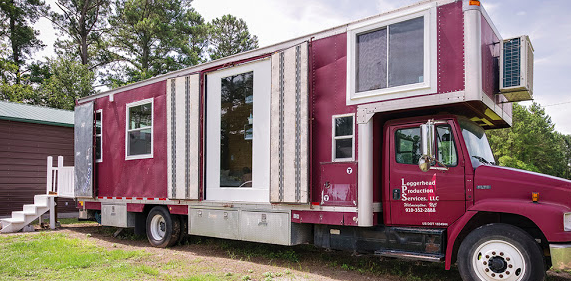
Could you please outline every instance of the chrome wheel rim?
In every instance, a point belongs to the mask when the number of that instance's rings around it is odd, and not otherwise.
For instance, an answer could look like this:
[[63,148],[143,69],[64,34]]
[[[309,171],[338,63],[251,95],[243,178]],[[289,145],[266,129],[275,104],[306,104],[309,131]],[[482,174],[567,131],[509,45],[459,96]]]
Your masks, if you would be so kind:
[[491,240],[480,245],[476,250],[472,258],[473,267],[476,273],[481,280],[491,280],[514,281],[522,280],[526,270],[526,266],[524,258],[521,252],[512,244],[508,242],[500,240]]
[[154,216],[153,217],[151,221],[150,229],[152,237],[154,240],[158,241],[162,240],[165,236],[166,230],[166,222],[163,216],[162,216],[158,214]]

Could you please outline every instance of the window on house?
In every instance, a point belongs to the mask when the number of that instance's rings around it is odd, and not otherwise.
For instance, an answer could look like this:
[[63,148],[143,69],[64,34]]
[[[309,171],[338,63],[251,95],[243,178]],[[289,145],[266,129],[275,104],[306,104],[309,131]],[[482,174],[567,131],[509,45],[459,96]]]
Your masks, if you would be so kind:
[[333,161],[352,161],[354,158],[354,115],[346,115],[342,116],[333,116],[333,141],[332,145]]
[[405,85],[424,82],[424,17],[419,17],[413,19],[389,25],[380,29],[356,35],[356,92],[362,92]]
[[132,159],[151,158],[153,155],[152,151],[153,145],[153,139],[152,135],[153,129],[153,99],[149,99],[133,103],[127,105],[127,118],[126,143],[126,159]]
[[95,158],[96,162],[102,162],[102,112],[103,111],[99,110],[95,112]]

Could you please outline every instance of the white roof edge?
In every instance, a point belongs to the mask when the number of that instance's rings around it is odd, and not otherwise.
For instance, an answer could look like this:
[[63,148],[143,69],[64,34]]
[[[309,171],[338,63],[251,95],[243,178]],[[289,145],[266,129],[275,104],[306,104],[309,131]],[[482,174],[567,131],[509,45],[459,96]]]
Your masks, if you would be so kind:
[[174,71],[113,89],[90,96],[79,99],[79,102],[86,102],[110,95],[130,90],[155,83],[164,80],[177,77],[184,76],[200,72],[206,69],[225,64],[271,53],[311,40],[321,39],[346,32],[348,26],[393,14],[412,8],[430,3],[434,3],[438,6],[462,0],[424,0],[419,2],[393,10],[368,17],[327,29],[309,34],[285,41],[264,47],[244,52],[216,60]]

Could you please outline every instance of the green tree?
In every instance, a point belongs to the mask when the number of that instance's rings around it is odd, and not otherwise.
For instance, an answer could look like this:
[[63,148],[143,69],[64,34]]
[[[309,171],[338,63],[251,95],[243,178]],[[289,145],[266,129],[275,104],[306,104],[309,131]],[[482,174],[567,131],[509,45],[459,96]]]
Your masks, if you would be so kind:
[[39,17],[47,12],[47,8],[42,0],[2,0],[0,3],[0,27],[1,29],[0,34],[2,37],[0,40],[9,42],[10,50],[9,58],[16,69],[11,69],[10,75],[5,75],[6,81],[11,80],[16,84],[20,84],[22,80],[22,68],[29,57],[34,52],[44,47],[42,43],[38,38],[39,32],[32,27]]
[[529,170],[561,177],[569,177],[569,156],[568,146],[566,146],[565,138],[554,130],[554,125],[549,116],[539,104],[534,103],[528,107],[514,104],[513,111],[513,124],[511,128],[492,130],[487,132],[491,146],[495,154],[496,160],[500,165]]
[[60,56],[64,53],[80,57],[82,65],[88,65],[92,68],[107,64],[112,58],[107,48],[107,44],[103,37],[108,28],[107,18],[111,10],[110,0],[58,0],[54,3],[60,8],[61,12],[49,12],[49,18],[57,30],[68,39],[58,39],[56,46]]
[[243,19],[239,19],[231,15],[225,15],[220,18],[215,18],[209,25],[209,41],[210,47],[208,51],[211,60],[215,60],[235,54],[258,48],[258,40],[257,36],[250,34],[246,23]]
[[50,59],[48,63],[51,76],[44,80],[39,90],[39,97],[36,103],[45,106],[63,109],[73,110],[75,105],[75,100],[84,97],[94,94],[95,92],[93,85],[95,81],[95,76],[94,72],[90,70],[88,66],[83,64],[78,61],[68,58],[62,56],[55,59]]
[[206,30],[203,18],[190,6],[191,0],[117,0],[116,5],[116,13],[108,20],[113,28],[111,32],[112,48],[121,62],[110,71],[109,78],[116,85],[138,81],[196,64],[202,61],[202,56]]

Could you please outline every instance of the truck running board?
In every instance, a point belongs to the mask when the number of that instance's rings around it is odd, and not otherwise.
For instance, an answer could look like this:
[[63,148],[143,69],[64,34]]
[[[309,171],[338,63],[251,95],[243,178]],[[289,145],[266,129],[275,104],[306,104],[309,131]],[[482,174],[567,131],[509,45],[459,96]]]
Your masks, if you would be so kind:
[[444,254],[427,254],[423,253],[409,252],[393,250],[377,250],[374,254],[378,256],[405,259],[415,260],[419,260],[431,262],[440,262],[444,261]]

